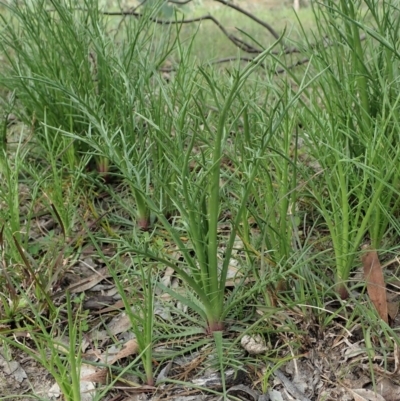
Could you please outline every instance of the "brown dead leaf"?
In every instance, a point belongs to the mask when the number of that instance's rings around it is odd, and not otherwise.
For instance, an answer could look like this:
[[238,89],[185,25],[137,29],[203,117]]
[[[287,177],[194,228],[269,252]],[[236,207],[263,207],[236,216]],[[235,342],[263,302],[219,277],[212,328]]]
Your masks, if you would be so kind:
[[393,291],[389,289],[387,289],[387,293],[386,294],[387,298],[388,312],[389,316],[393,322],[395,320],[398,314],[399,310],[400,303],[399,299],[399,295],[398,291]]
[[125,308],[125,306],[124,302],[120,300],[120,301],[115,302],[114,304],[102,309],[101,310],[92,312],[92,314],[103,314],[107,313],[121,310]]
[[96,339],[97,341],[101,341],[113,335],[116,335],[127,331],[131,329],[132,324],[129,317],[126,313],[122,313],[112,318],[112,319],[107,326],[107,330],[93,330],[90,335],[91,340]]
[[120,359],[124,358],[131,355],[136,354],[138,353],[139,347],[136,339],[134,339],[127,341],[123,346],[123,347],[118,353],[112,360],[110,363],[111,365],[113,364]]
[[388,313],[391,319],[393,320],[397,317],[399,309],[399,302],[387,302]]
[[95,383],[106,384],[107,382],[108,377],[109,373],[108,369],[104,368],[99,370],[95,372],[81,377],[81,381],[84,382],[91,382]]
[[386,288],[385,284],[382,269],[378,257],[376,250],[369,250],[363,255],[362,260],[364,271],[365,280],[366,280],[368,294],[372,302],[377,310],[379,315],[381,319],[388,323],[388,311],[386,293]]
[[[138,353],[139,348],[136,339],[133,339],[128,341],[124,344],[122,348],[114,357],[109,363],[111,365],[118,361],[118,360],[129,356]],[[86,382],[92,382],[97,383],[106,384],[107,382],[109,371],[107,368],[105,368],[86,374],[81,377],[81,381]]]
[[394,383],[388,378],[383,378],[381,382],[378,385],[378,390],[385,400],[386,401],[396,401],[400,400],[400,386]]
[[92,276],[83,279],[76,283],[75,283],[68,288],[69,293],[80,293],[88,290],[92,288],[97,284],[105,279],[110,277],[110,275],[108,271],[108,267],[97,270]]
[[352,396],[354,397],[354,401],[385,401],[385,399],[380,395],[371,390],[365,389],[348,389]]

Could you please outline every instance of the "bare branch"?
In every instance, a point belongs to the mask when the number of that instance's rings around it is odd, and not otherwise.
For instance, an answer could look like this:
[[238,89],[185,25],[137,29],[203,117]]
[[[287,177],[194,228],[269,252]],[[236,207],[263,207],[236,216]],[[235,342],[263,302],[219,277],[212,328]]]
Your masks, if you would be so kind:
[[[254,58],[250,57],[239,57],[234,56],[230,57],[222,58],[221,59],[211,62],[211,64],[219,64],[227,62],[235,61],[239,61],[250,62],[254,61]],[[278,69],[275,71],[275,75],[281,74],[289,70],[309,62],[309,58],[304,58],[294,63],[287,67]],[[264,68],[266,68],[266,64],[264,63],[262,63],[258,64]]]
[[[265,50],[256,48],[242,39],[228,32],[226,28],[215,18],[209,14],[194,18],[175,20],[165,20],[154,17],[148,17],[150,21],[161,25],[184,24],[188,24],[207,20],[211,20],[233,44],[242,50],[248,53],[258,54]],[[254,15],[238,6],[231,3],[226,0],[214,0],[243,14],[255,21],[264,27],[278,40],[279,36],[271,26],[265,22],[259,19]],[[138,18],[145,17],[143,13],[136,12],[137,8],[144,5],[148,0],[144,0],[137,7],[124,11],[115,12],[103,11],[102,14],[110,16],[122,16],[124,20],[128,16],[132,16]],[[244,56],[242,57],[227,57],[211,62],[211,64],[218,64],[231,61],[238,60],[246,62],[252,62],[254,58]],[[289,66],[276,70],[274,74],[281,74],[288,70],[309,62],[309,58],[304,58]],[[326,36],[319,42],[309,45],[310,50],[322,45],[326,47],[334,46],[336,43],[329,40]],[[300,49],[296,47],[282,49],[281,51],[272,51],[271,53],[275,55],[301,53]],[[168,3],[179,4],[187,4],[193,0],[164,0]],[[167,73],[177,70],[174,68],[168,68],[165,67],[158,70]],[[367,36],[361,35],[359,40],[365,40]],[[259,64],[265,68],[265,63]],[[79,10],[86,11],[85,9],[79,8]]]
[[[215,0],[215,1],[223,4],[226,6],[230,7],[239,12],[245,15],[265,28],[273,35],[275,39],[279,39],[279,35],[272,27],[272,26],[256,17],[255,15],[228,1],[224,0]],[[262,50],[257,49],[240,39],[236,37],[232,37],[235,39],[235,44],[240,48],[245,51],[249,53],[261,53]],[[181,1],[177,0],[165,0],[169,3],[183,5],[194,0],[185,0]],[[290,53],[291,52],[298,52],[297,49],[291,49]]]
[[265,28],[270,32],[275,39],[279,39],[280,35],[272,28],[272,26],[256,17],[255,15],[251,13],[232,3],[225,0],[213,0],[215,1],[225,5],[245,15]]
[[[209,62],[212,64],[220,64],[233,61],[237,61],[250,62],[254,61],[254,58],[252,57],[244,57],[246,56],[240,57],[236,56],[233,56],[229,57],[223,58]],[[258,65],[264,68],[266,67],[265,63],[261,63]]]
[[181,1],[175,0],[166,0],[167,3],[170,3],[178,5],[184,5],[189,3],[193,1],[194,0],[185,0]]
[[253,47],[239,38],[233,35],[232,34],[230,40],[234,42],[236,46],[245,51],[248,53],[254,53],[258,54],[262,52],[264,50],[260,49],[262,50]]
[[303,58],[295,63],[288,66],[284,68],[281,68],[275,71],[275,74],[281,74],[287,71],[288,70],[292,69],[301,65],[306,64],[309,62],[309,58]]
[[130,8],[130,11],[134,11],[133,12],[140,8],[141,7],[143,7],[146,3],[149,0],[143,0],[135,7]]
[[[145,3],[149,0],[143,0],[135,7],[133,7],[129,9],[130,12],[134,12],[139,8],[145,5]],[[118,24],[118,26],[116,30],[117,33],[124,22],[127,16],[128,15],[124,15],[123,17]],[[122,12],[122,9],[121,10]]]
[[[220,64],[235,61],[251,62],[255,61],[253,57],[248,57],[244,56],[240,57],[234,56],[223,58],[213,61],[211,61],[210,64]],[[280,68],[274,71],[275,75],[281,74],[289,70],[309,62],[309,58],[303,58],[285,68]],[[159,72],[170,73],[176,71],[178,67],[163,67],[158,70]],[[268,66],[264,63],[260,63],[259,66],[265,68]]]
[[[182,24],[186,24],[196,22],[200,22],[206,20],[211,20],[224,34],[229,40],[242,50],[251,53],[261,53],[262,50],[257,49],[242,40],[234,35],[229,33],[219,21],[210,15],[205,15],[199,17],[190,19],[172,20],[164,20],[152,17],[149,17],[149,20],[155,23],[162,25]],[[137,18],[145,17],[143,14],[129,10],[127,11],[112,12],[106,11],[103,12],[104,15],[113,16],[133,16]]]

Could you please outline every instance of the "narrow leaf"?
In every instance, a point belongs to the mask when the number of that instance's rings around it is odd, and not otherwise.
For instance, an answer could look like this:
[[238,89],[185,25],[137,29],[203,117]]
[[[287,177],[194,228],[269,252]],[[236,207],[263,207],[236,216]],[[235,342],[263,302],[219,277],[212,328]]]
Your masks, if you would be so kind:
[[51,203],[51,207],[55,214],[60,225],[64,239],[65,241],[66,237],[66,232],[64,224],[58,211],[54,203]]

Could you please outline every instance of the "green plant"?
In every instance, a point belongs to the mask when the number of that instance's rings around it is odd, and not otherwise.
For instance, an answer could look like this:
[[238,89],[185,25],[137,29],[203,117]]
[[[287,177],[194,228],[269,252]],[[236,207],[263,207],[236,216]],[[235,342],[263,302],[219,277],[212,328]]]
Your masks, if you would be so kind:
[[[95,81],[88,61],[90,45],[90,38],[85,27],[86,16],[82,18],[76,18],[70,8],[76,6],[73,2],[69,4],[62,2],[52,2],[53,10],[48,9],[49,4],[45,1],[31,2],[7,3],[7,12],[0,17],[2,25],[0,47],[7,60],[6,68],[1,70],[0,83],[5,87],[16,92],[18,103],[24,107],[16,110],[22,120],[28,125],[33,124],[37,129],[38,123],[44,121],[45,113],[47,120],[58,127],[64,127],[77,132],[82,132],[82,121],[73,117],[70,104],[61,93],[46,85],[41,78],[61,82],[83,96],[85,96],[94,91]],[[79,143],[75,143],[64,157],[69,157],[73,164],[78,152],[81,148]],[[84,4],[94,10],[96,2],[89,1]],[[37,135],[40,139],[40,130],[36,130]],[[93,11],[89,17],[94,17]]]
[[[110,270],[112,274],[124,304],[126,313],[129,317],[138,347],[143,366],[145,373],[145,383],[150,386],[154,386],[153,357],[153,347],[156,340],[153,326],[154,324],[154,283],[155,281],[154,274],[151,268],[143,266],[140,260],[131,258],[132,265],[139,265],[139,278],[141,285],[141,291],[135,290],[136,282],[132,279],[133,275],[127,271],[126,279],[115,270],[111,268]],[[122,284],[126,282],[130,284],[129,289],[132,291],[128,297]]]
[[[0,71],[0,84],[16,93],[20,107],[16,111],[21,119],[34,129],[36,139],[46,143],[54,134],[53,142],[59,141],[58,130],[66,131],[75,134],[75,140],[64,136],[65,151],[61,156],[72,170],[82,155],[94,157],[97,170],[107,180],[109,176],[110,162],[105,156],[96,154],[84,140],[89,122],[98,129],[102,123],[113,130],[121,129],[125,135],[140,138],[140,130],[136,126],[132,112],[140,96],[145,96],[142,89],[169,52],[169,35],[164,36],[164,41],[154,41],[154,26],[149,19],[158,7],[146,8],[143,18],[119,25],[117,33],[123,44],[119,47],[114,45],[115,38],[112,34],[113,20],[101,13],[97,0],[63,2],[53,1],[50,8],[48,2],[42,0],[37,2],[25,1],[7,5],[9,12],[1,16],[0,49],[7,59],[7,67]],[[56,128],[43,133],[43,124]],[[76,107],[78,102],[85,107]],[[143,68],[137,68],[143,62]]]
[[[348,293],[345,284],[352,268],[360,245],[368,232],[374,249],[378,247],[389,225],[388,216],[398,209],[397,199],[399,175],[396,165],[399,155],[396,136],[399,124],[398,113],[398,81],[393,74],[393,65],[400,63],[393,36],[399,22],[392,19],[391,7],[385,4],[381,9],[375,1],[360,2],[356,4],[345,2],[329,2],[315,8],[317,27],[320,35],[330,37],[328,46],[320,46],[314,51],[313,68],[324,72],[319,81],[319,88],[315,88],[310,99],[312,104],[305,104],[307,118],[303,118],[307,134],[306,139],[311,156],[319,165],[318,179],[310,183],[311,192],[330,232],[336,259],[336,271],[337,291],[341,297],[347,297]],[[383,169],[383,164],[389,168]]]
[[[63,136],[58,132],[53,132],[44,124],[43,131],[43,141],[38,143],[41,147],[40,151],[44,154],[48,155],[48,166],[42,171],[34,168],[29,171],[34,177],[37,183],[37,190],[43,192],[43,202],[47,209],[52,210],[56,219],[59,223],[65,240],[71,237],[74,228],[76,224],[76,216],[79,209],[77,206],[80,199],[75,195],[79,194],[79,187],[82,183],[82,178],[86,167],[89,162],[90,154],[83,154],[78,161],[71,163],[67,159],[63,157],[71,148],[72,143],[70,139]],[[46,125],[46,114],[44,122]]]
[[[80,383],[80,371],[82,360],[82,353],[80,345],[82,340],[81,323],[82,316],[78,306],[78,310],[73,310],[74,304],[67,292],[67,301],[65,305],[67,314],[67,321],[68,323],[66,332],[59,332],[59,326],[55,323],[61,321],[61,309],[58,309],[53,321],[48,321],[26,296],[24,300],[33,314],[32,318],[25,315],[25,320],[20,322],[20,327],[15,330],[11,330],[9,334],[4,330],[0,335],[0,340],[17,348],[27,354],[40,364],[44,366],[47,370],[53,376],[66,400],[77,401],[81,400]],[[15,341],[10,334],[19,332],[21,330],[29,332],[29,340],[27,337],[20,341]],[[63,340],[67,339],[67,345]]]
[[[44,76],[41,82],[67,99],[66,101],[71,107],[71,121],[77,120],[85,126],[84,133],[65,126],[55,125],[48,117],[43,123],[45,137],[55,139],[61,133],[64,142],[80,143],[85,147],[84,158],[94,157],[99,162],[98,166],[102,177],[107,181],[112,178],[120,179],[128,184],[134,197],[137,211],[136,215],[138,226],[145,231],[151,227],[150,212],[144,198],[153,195],[168,210],[168,199],[153,190],[153,176],[157,170],[161,176],[167,174],[160,150],[150,131],[154,128],[148,125],[145,120],[134,114],[135,110],[151,113],[161,120],[165,113],[164,104],[157,101],[157,83],[153,76],[158,65],[162,63],[174,46],[169,43],[168,38],[154,45],[143,32],[151,31],[150,22],[144,17],[127,32],[120,49],[111,46],[111,38],[102,36],[99,32],[90,32],[95,50],[97,70],[101,75],[102,95],[96,94],[83,95],[73,90],[62,82]],[[166,121],[173,121],[169,117]]]
[[[244,241],[247,245],[248,253],[253,254],[252,249],[258,249],[258,259],[265,257],[260,254],[267,252],[265,259],[266,264],[258,274],[263,275],[282,264],[286,264],[292,257],[295,252],[296,231],[299,223],[297,199],[299,190],[297,184],[301,175],[297,158],[298,146],[297,127],[297,107],[291,107],[291,113],[285,113],[284,111],[296,96],[292,94],[288,83],[283,82],[285,93],[281,95],[272,89],[260,105],[255,102],[247,103],[247,113],[252,113],[255,122],[250,125],[249,116],[245,114],[245,120],[242,150],[239,154],[243,164],[251,166],[255,157],[254,152],[256,142],[262,142],[256,135],[256,128],[250,126],[254,124],[266,131],[272,130],[271,126],[280,119],[280,124],[269,141],[265,151],[265,156],[260,159],[258,177],[252,184],[250,196],[252,200],[248,202],[247,211],[243,216],[241,223]],[[258,240],[249,237],[249,222],[252,218],[261,231]],[[267,104],[273,104],[275,98],[275,107],[270,107],[268,112],[264,111]],[[281,281],[277,284],[277,288],[284,288],[285,282]],[[255,99],[254,95],[249,97]],[[278,91],[282,91],[281,86]]]
[[[96,1],[85,1],[86,12],[74,8],[78,2],[55,2],[51,12],[47,2],[18,2],[7,7],[12,18],[2,15],[0,50],[9,60],[0,73],[0,84],[15,90],[16,98],[2,104],[6,116],[14,111],[25,122],[17,142],[10,138],[6,117],[2,122],[0,218],[1,273],[0,278],[1,342],[29,354],[56,378],[66,399],[80,399],[81,333],[94,327],[81,306],[84,297],[67,296],[67,303],[57,304],[72,272],[79,274],[79,258],[91,251],[93,259],[102,258],[122,301],[139,349],[137,358],[126,357],[123,366],[96,364],[111,371],[112,382],[98,391],[94,397],[101,400],[126,371],[139,377],[144,386],[158,386],[156,377],[173,358],[199,352],[200,367],[220,370],[224,397],[232,397],[223,373],[228,365],[238,371],[267,364],[262,385],[264,391],[277,366],[287,363],[288,347],[295,358],[313,335],[319,340],[330,337],[325,335],[338,320],[348,332],[360,324],[370,367],[377,353],[389,365],[388,355],[397,340],[396,332],[379,320],[362,293],[339,305],[331,302],[335,290],[343,297],[347,296],[347,283],[363,242],[371,240],[373,248],[397,255],[398,221],[399,102],[396,3],[327,1],[313,8],[318,21],[315,42],[296,46],[310,55],[308,66],[291,69],[287,63],[292,55],[276,54],[277,46],[269,48],[253,62],[230,64],[226,70],[199,64],[194,42],[202,35],[182,39],[186,33],[176,17],[175,27],[152,24],[161,9],[149,6],[139,21],[101,15]],[[265,355],[244,355],[239,343],[243,334],[260,334],[271,346]],[[167,83],[158,70],[168,56],[174,67]],[[191,386],[188,382],[161,375],[163,382]],[[171,269],[171,287],[161,278],[167,266]],[[31,338],[12,337],[20,331],[32,331]],[[336,278],[332,286],[330,268],[333,264]],[[91,162],[96,163],[97,175],[91,172]],[[97,229],[79,231],[80,225]],[[278,76],[277,67],[286,73]]]
[[22,152],[22,146],[18,146],[17,152],[15,156],[15,163],[12,163],[6,151],[2,150],[1,161],[2,159],[1,168],[1,174],[4,180],[4,184],[0,189],[0,198],[8,207],[5,212],[3,209],[1,212],[3,222],[7,222],[9,225],[6,230],[10,229],[12,234],[20,241],[21,239],[20,211],[19,210],[20,199],[19,186],[19,181],[18,177],[23,158],[23,156],[19,153]]
[[[206,321],[206,331],[210,333],[224,329],[224,320],[229,310],[237,301],[232,294],[231,300],[225,304],[225,282],[236,235],[236,230],[242,218],[252,186],[258,173],[260,164],[271,137],[276,134],[286,114],[296,101],[298,95],[293,97],[279,112],[275,110],[274,120],[263,132],[259,147],[253,157],[253,162],[242,172],[244,187],[239,202],[232,212],[233,228],[227,241],[221,266],[218,260],[219,254],[218,222],[222,204],[220,181],[225,175],[221,167],[221,161],[226,146],[227,134],[240,115],[233,112],[238,95],[242,91],[247,79],[257,66],[270,52],[271,47],[258,57],[255,63],[249,65],[242,71],[231,74],[231,81],[226,87],[217,84],[217,78],[201,68],[209,94],[217,109],[216,132],[212,141],[212,154],[210,163],[206,162],[206,154],[200,160],[199,170],[191,171],[190,164],[194,146],[206,136],[198,134],[198,125],[195,125],[190,142],[186,150],[183,164],[180,168],[174,160],[169,160],[176,170],[182,189],[182,197],[171,196],[180,216],[184,229],[190,240],[190,247],[181,240],[180,229],[172,225],[165,216],[161,215],[154,203],[148,198],[149,204],[171,236],[184,259],[186,265],[178,266],[170,260],[152,253],[144,252],[145,256],[150,256],[173,268],[198,298],[197,303],[163,286],[164,290],[195,310]],[[207,134],[212,138],[212,120],[200,117]],[[202,105],[197,101],[198,113],[203,117]]]

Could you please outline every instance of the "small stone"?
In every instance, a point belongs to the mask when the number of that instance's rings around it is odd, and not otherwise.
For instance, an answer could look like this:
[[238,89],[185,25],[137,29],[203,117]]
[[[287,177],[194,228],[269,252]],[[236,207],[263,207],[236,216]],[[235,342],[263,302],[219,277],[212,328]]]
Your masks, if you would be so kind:
[[263,337],[262,336],[257,334],[257,335],[252,336],[248,335],[244,335],[241,340],[241,344],[244,349],[250,354],[252,355],[256,355],[264,353],[268,350],[268,348]]

